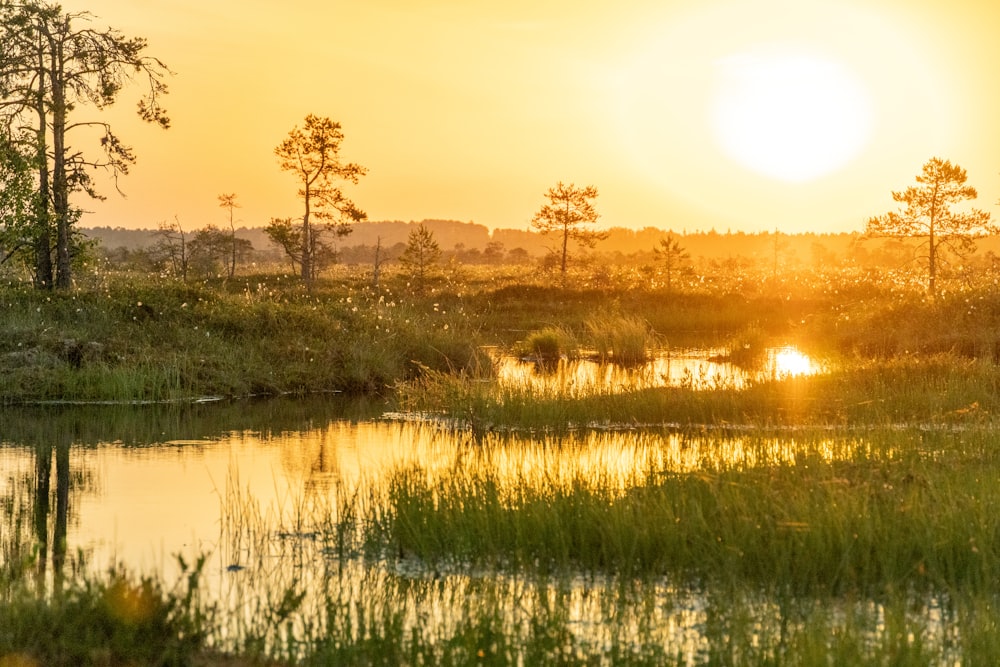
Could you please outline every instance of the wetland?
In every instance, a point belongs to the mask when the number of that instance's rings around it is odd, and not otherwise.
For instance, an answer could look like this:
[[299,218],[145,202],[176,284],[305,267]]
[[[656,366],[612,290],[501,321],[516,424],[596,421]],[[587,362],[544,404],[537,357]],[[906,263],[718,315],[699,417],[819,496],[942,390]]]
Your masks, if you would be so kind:
[[[0,655],[29,664],[99,664],[109,654],[144,664],[526,664],[985,664],[999,654],[996,580],[1000,580],[1000,463],[994,419],[1000,375],[992,358],[992,315],[955,319],[958,308],[993,312],[989,291],[932,301],[870,285],[865,300],[844,302],[848,285],[798,288],[784,298],[731,292],[679,295],[565,290],[488,282],[411,299],[346,280],[315,292],[271,284],[269,288],[121,286],[49,296],[9,288],[1,298],[6,312],[5,377],[0,444],[3,598]],[[597,308],[606,335],[616,318],[627,339],[642,321],[639,354],[586,326]],[[243,374],[247,357],[265,364],[252,383]],[[160,304],[143,320],[128,303]],[[84,348],[81,360],[65,354],[69,338]],[[103,640],[92,639],[93,626],[111,628]]]

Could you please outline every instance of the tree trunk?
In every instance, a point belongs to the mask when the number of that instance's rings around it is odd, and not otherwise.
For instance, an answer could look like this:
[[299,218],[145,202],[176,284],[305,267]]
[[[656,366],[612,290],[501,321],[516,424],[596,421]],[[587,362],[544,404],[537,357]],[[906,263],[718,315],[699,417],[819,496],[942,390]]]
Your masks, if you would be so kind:
[[66,171],[65,154],[66,111],[65,84],[63,77],[63,45],[49,36],[53,59],[51,72],[53,152],[53,204],[56,221],[56,288],[67,289],[72,286],[71,263],[71,224],[68,199],[69,191]]
[[564,287],[566,282],[567,256],[568,254],[568,247],[569,229],[568,224],[564,224],[562,244],[562,249],[560,269],[562,282]]
[[312,271],[312,235],[310,225],[310,193],[308,183],[305,188],[305,209],[303,217],[302,247],[301,268],[301,276],[307,285],[311,285]]
[[34,204],[35,214],[33,247],[35,264],[34,284],[36,288],[52,290],[53,284],[53,274],[49,212],[50,184],[50,175],[48,167],[47,147],[47,120],[44,93],[45,85],[44,52],[39,44],[39,75],[40,81],[34,105],[38,116],[38,126],[36,146],[36,158],[38,165],[38,192]]
[[929,293],[932,297],[936,296],[936,246],[933,231],[932,231],[929,238],[929,274],[928,289]]

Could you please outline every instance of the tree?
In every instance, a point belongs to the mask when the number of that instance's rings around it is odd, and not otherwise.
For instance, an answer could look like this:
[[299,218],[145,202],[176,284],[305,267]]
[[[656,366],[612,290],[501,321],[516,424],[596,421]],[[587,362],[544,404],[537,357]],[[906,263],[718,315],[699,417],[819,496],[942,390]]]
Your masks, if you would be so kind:
[[607,238],[608,233],[584,228],[583,225],[594,224],[599,217],[590,200],[598,196],[597,190],[592,186],[577,189],[573,184],[565,185],[560,181],[555,188],[550,188],[545,196],[550,201],[536,213],[531,222],[532,228],[544,234],[555,234],[560,241],[561,246],[560,261],[560,273],[565,284],[570,239],[585,247],[592,247],[599,241]]
[[319,228],[312,228],[308,234],[290,218],[273,218],[263,230],[272,242],[280,247],[290,259],[293,273],[303,266],[304,247],[307,251],[309,272],[304,273],[309,284],[318,274],[320,270],[336,262],[338,255],[337,250],[324,232],[333,232],[336,237],[344,236],[352,230],[344,225]]
[[366,215],[351,202],[334,183],[339,179],[356,184],[366,170],[357,164],[340,162],[339,153],[343,135],[340,124],[328,119],[309,114],[305,117],[304,128],[295,127],[284,141],[274,149],[281,169],[293,173],[299,182],[298,195],[302,198],[304,207],[299,243],[298,260],[303,280],[310,283],[316,274],[315,253],[324,247],[319,237],[325,232],[334,232],[338,237],[350,233],[350,223],[365,219]]
[[441,257],[441,250],[430,229],[422,223],[408,234],[408,242],[399,260],[406,270],[415,285],[417,293],[423,293],[428,275]]
[[229,265],[230,257],[235,249],[229,234],[213,225],[209,225],[193,233],[189,246],[190,266],[199,274],[208,276],[217,274],[221,266]]
[[666,273],[666,286],[668,295],[672,290],[672,278],[673,274],[680,270],[690,259],[689,253],[680,245],[680,241],[672,234],[668,233],[667,237],[660,240],[659,247],[654,247],[654,254],[662,260]]
[[779,256],[788,248],[789,244],[788,240],[776,229],[773,234],[772,239],[772,279],[776,281],[778,273]]
[[159,238],[151,252],[155,259],[168,265],[175,275],[179,275],[182,282],[186,282],[191,256],[187,235],[176,217],[173,223],[161,222],[156,234]]
[[236,193],[219,195],[218,198],[220,207],[228,210],[228,215],[230,231],[229,238],[229,245],[228,278],[233,278],[235,272],[237,255],[237,239],[235,233],[234,209],[242,207],[236,201]]
[[991,222],[989,213],[976,209],[956,213],[949,208],[954,204],[977,198],[977,190],[966,184],[967,177],[965,169],[934,156],[923,166],[922,173],[915,178],[919,186],[911,186],[901,192],[892,192],[893,200],[905,205],[904,209],[868,219],[865,234],[871,236],[922,239],[920,246],[926,254],[928,271],[928,292],[932,295],[936,294],[936,282],[941,250],[947,249],[961,256],[974,251],[976,238],[1000,232],[1000,228]]
[[[167,128],[170,122],[159,101],[167,91],[164,79],[170,72],[160,60],[143,55],[147,45],[143,38],[128,38],[113,29],[99,30],[91,27],[92,16],[88,13],[66,13],[59,5],[40,0],[0,3],[0,40],[4,44],[0,61],[0,111],[5,125],[30,138],[38,177],[34,216],[36,286],[52,287],[51,239],[55,246],[55,287],[66,288],[71,285],[73,227],[80,214],[70,206],[70,194],[81,190],[94,198],[99,198],[91,177],[96,170],[109,171],[116,183],[135,161],[134,152],[113,133],[106,120],[78,120],[74,112],[87,105],[102,109],[113,104],[123,88],[141,76],[147,87],[137,109],[141,118]],[[70,136],[98,134],[100,157],[69,145]]]
[[0,136],[0,266],[32,246],[31,227],[33,204],[33,193],[30,164],[28,160],[9,139]]

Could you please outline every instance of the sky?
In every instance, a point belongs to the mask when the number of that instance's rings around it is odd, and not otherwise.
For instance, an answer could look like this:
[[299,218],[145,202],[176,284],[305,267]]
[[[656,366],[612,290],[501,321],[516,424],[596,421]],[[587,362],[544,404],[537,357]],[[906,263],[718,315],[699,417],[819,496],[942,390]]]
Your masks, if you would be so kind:
[[88,213],[81,225],[146,228],[177,219],[186,230],[229,223],[217,196],[236,193],[238,224],[263,227],[271,218],[301,216],[294,177],[279,169],[273,150],[307,114],[329,117],[343,126],[342,160],[366,166],[368,175],[342,189],[373,220],[453,219],[498,228],[527,229],[547,190],[560,182],[596,186],[600,227],[727,231],[860,232],[868,218],[897,208],[890,193],[910,185],[930,157],[945,158],[965,168],[980,196],[973,205],[1000,216],[1000,191],[1000,3],[989,0],[534,0],[286,0],[62,0],[65,11],[90,11],[96,24],[148,39],[148,51],[173,70],[165,102],[173,123],[168,131],[140,122],[133,112],[141,87],[126,91],[104,117],[139,158],[119,184],[97,179],[106,201],[76,200]]

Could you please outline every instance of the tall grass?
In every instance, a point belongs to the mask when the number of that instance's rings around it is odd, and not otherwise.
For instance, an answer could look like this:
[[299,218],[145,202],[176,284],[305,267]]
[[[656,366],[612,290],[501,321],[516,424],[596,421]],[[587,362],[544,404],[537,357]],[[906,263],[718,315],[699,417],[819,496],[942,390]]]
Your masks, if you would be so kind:
[[600,361],[628,365],[643,364],[657,346],[656,339],[648,324],[638,317],[599,315],[586,320],[586,327],[590,340]]
[[[647,577],[669,575],[673,580],[707,582],[725,586],[747,585],[797,595],[876,595],[889,590],[988,591],[1000,577],[1000,544],[993,538],[1000,527],[1000,492],[992,481],[1000,471],[1000,460],[988,429],[900,436],[894,431],[874,432],[838,445],[844,449],[832,457],[828,435],[797,438],[792,462],[774,463],[752,455],[692,472],[676,472],[650,465],[642,481],[623,488],[617,477],[592,471],[567,481],[549,475],[526,481],[516,473],[500,472],[495,462],[469,463],[434,476],[421,469],[402,469],[389,478],[385,504],[367,524],[368,542],[433,563],[468,562],[493,567],[561,572],[580,570]],[[739,438],[743,451],[769,446],[755,435]]]
[[0,403],[52,400],[167,400],[208,395],[237,396],[325,391],[382,392],[399,380],[414,376],[421,367],[457,371],[482,364],[478,335],[458,303],[452,311],[433,301],[413,301],[385,290],[344,288],[332,285],[310,292],[272,278],[241,286],[184,286],[152,279],[108,280],[99,289],[51,294],[24,289],[0,289]]
[[445,414],[468,423],[498,429],[609,427],[664,424],[689,426],[738,425],[761,427],[902,425],[989,424],[1000,409],[1000,369],[990,361],[967,359],[946,354],[924,358],[914,357],[881,361],[849,360],[834,364],[830,371],[813,375],[747,381],[741,385],[723,380],[706,388],[694,386],[624,389],[582,387],[575,384],[539,388],[526,383],[473,382],[447,373],[429,372],[397,389],[401,404],[408,409]]

